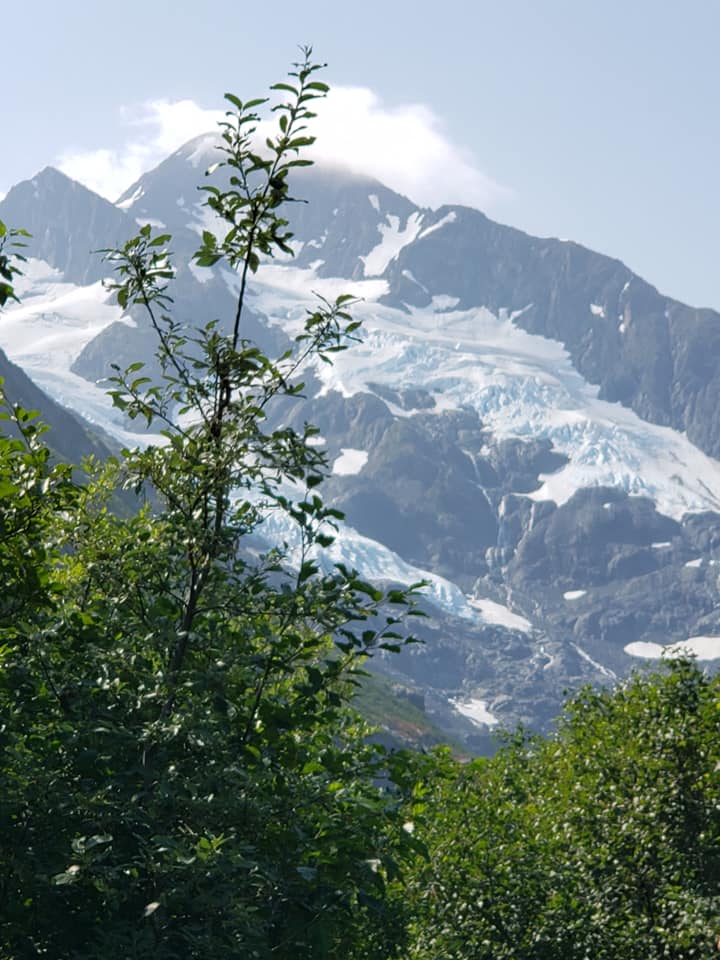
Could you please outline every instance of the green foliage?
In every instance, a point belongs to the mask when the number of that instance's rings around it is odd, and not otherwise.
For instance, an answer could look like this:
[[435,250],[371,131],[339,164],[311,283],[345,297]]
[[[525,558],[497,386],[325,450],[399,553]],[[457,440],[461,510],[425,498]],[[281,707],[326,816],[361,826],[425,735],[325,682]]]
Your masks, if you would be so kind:
[[7,434],[0,434],[0,573],[4,588],[0,601],[0,629],[11,637],[19,633],[48,606],[53,589],[49,560],[58,546],[57,537],[49,533],[53,517],[62,511],[72,509],[76,502],[76,489],[71,478],[71,470],[67,465],[51,463],[49,452],[42,439],[47,428],[37,422],[38,413],[11,404],[5,395],[2,378],[0,378],[0,421],[7,427]]
[[417,834],[429,845],[430,861],[421,861],[403,896],[412,895],[416,916],[411,958],[464,958],[576,960],[653,960],[716,956],[715,941],[720,930],[720,804],[720,680],[706,676],[691,662],[674,662],[665,672],[633,679],[614,692],[585,690],[569,704],[557,735],[548,740],[518,736],[493,759],[457,767],[444,755],[426,774],[425,787],[416,791]]
[[26,260],[19,251],[25,247],[24,239],[30,235],[22,229],[8,229],[4,223],[0,220],[0,309],[10,300],[18,301],[14,291],[13,282],[14,278],[21,272],[16,262]]
[[[243,103],[233,95],[223,135],[225,186],[207,186],[207,204],[228,227],[221,237],[205,232],[194,260],[202,268],[221,261],[241,274],[240,293],[228,335],[213,320],[188,331],[172,319],[170,238],[146,228],[107,258],[115,268],[118,302],[142,306],[157,335],[162,380],[151,383],[138,363],[116,374],[112,398],[125,413],[162,429],[164,444],[124,452],[121,463],[87,464],[84,485],[74,483],[69,467],[52,466],[32,414],[9,408],[21,439],[0,438],[0,506],[4,537],[0,559],[7,595],[0,608],[0,861],[0,957],[246,958],[390,957],[403,943],[403,908],[384,895],[417,843],[404,829],[400,798],[388,790],[388,760],[349,706],[355,672],[364,658],[405,641],[398,624],[413,607],[413,595],[385,595],[340,564],[329,572],[318,564],[317,547],[329,545],[339,513],[324,506],[316,490],[327,468],[323,455],[308,442],[314,431],[268,426],[267,412],[302,392],[299,374],[307,360],[344,350],[357,329],[346,296],[311,311],[294,349],[273,361],[240,335],[247,277],[264,257],[291,249],[282,206],[288,199],[288,175],[312,140],[305,129],[311,103],[326,91],[307,52],[287,83],[274,87],[288,98],[274,108],[279,130],[260,154],[253,144],[259,101]],[[282,545],[262,551],[253,537],[269,511],[282,511],[296,524],[300,562],[291,566]],[[147,505],[132,516],[117,517],[108,507],[119,484],[147,497]],[[8,284],[17,271],[8,255],[0,264]]]

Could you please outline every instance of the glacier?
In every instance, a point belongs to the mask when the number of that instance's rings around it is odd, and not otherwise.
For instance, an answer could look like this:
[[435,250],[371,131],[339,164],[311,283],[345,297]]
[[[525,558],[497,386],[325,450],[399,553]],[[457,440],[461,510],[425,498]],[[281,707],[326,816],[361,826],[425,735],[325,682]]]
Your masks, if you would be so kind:
[[[436,412],[472,407],[497,438],[549,439],[570,461],[554,474],[542,476],[540,488],[526,497],[565,503],[581,486],[606,485],[655,500],[659,511],[677,519],[691,511],[720,510],[720,466],[675,430],[648,423],[620,404],[599,400],[597,388],[587,383],[571,364],[567,351],[559,342],[525,332],[514,323],[520,313],[478,307],[459,311],[456,299],[435,294],[429,307],[398,309],[380,302],[389,287],[383,278],[348,281],[338,277],[320,278],[315,270],[274,262],[262,265],[250,291],[252,308],[291,335],[301,330],[307,311],[315,309],[317,294],[330,299],[347,292],[358,298],[353,311],[363,322],[363,342],[335,356],[333,366],[317,362],[314,367],[322,395],[335,390],[347,397],[366,390],[374,383],[397,389],[421,387],[433,396]],[[108,398],[104,384],[90,383],[72,373],[71,365],[83,347],[111,321],[130,322],[99,283],[83,287],[63,282],[58,272],[40,261],[30,261],[16,287],[24,302],[9,306],[0,325],[0,345],[48,394],[128,445],[162,442],[162,438],[133,432]],[[493,601],[468,598],[455,584],[411,565],[386,548],[343,525],[325,560],[353,564],[364,575],[405,584],[428,580],[428,600],[461,618],[528,632],[532,624]],[[368,453],[347,448],[334,463],[338,475],[361,470]],[[395,244],[419,230],[420,220],[392,232]],[[265,531],[281,542],[291,534],[268,519]],[[221,274],[230,290],[237,289],[238,278],[227,270]],[[394,414],[408,416],[413,412],[389,405]]]
[[[720,511],[720,464],[693,445],[683,433],[643,420],[631,409],[599,398],[597,387],[588,383],[572,365],[568,352],[560,342],[524,331],[513,322],[520,314],[501,310],[496,314],[484,307],[461,310],[447,309],[447,301],[436,295],[445,308],[441,313],[435,307],[396,309],[380,302],[384,281],[344,281],[334,278],[321,280],[311,271],[277,265],[262,269],[253,295],[254,307],[292,331],[313,302],[310,290],[332,297],[343,289],[363,299],[353,309],[363,321],[363,342],[336,357],[332,366],[317,363],[316,370],[324,394],[334,389],[346,397],[370,389],[374,382],[397,390],[421,387],[432,395],[438,411],[472,406],[496,438],[547,439],[570,460],[563,469],[541,477],[542,485],[529,497],[563,504],[582,486],[609,486],[654,500],[659,512],[678,520],[689,512]],[[408,413],[391,408],[400,416]]]

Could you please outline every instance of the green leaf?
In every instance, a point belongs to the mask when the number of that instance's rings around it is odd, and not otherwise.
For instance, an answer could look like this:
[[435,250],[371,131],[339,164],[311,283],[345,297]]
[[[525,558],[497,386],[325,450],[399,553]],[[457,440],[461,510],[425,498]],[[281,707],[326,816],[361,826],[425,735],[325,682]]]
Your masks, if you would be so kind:
[[298,91],[295,87],[283,82],[275,83],[269,88],[274,91],[282,91],[290,93],[294,96],[298,96]]

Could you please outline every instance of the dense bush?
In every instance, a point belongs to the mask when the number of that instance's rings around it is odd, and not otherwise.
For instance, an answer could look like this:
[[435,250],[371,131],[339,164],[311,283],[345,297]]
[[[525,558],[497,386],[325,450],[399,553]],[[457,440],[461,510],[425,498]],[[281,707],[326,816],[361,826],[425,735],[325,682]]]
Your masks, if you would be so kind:
[[636,676],[613,691],[584,691],[569,703],[555,736],[545,739],[518,735],[492,759],[459,766],[446,756],[430,764],[415,805],[416,833],[429,847],[429,860],[419,860],[403,897],[411,897],[416,912],[411,958],[519,960],[652,960],[715,956],[720,919],[720,680],[681,660],[652,675]]

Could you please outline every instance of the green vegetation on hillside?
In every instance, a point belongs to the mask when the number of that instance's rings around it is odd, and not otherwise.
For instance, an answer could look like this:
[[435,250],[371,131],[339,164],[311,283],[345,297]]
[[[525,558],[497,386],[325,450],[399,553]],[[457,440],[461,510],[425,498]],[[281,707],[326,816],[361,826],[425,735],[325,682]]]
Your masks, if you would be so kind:
[[[412,689],[378,674],[369,672],[359,679],[352,703],[365,719],[389,745],[398,748],[426,749],[448,743],[447,735],[428,717],[421,703],[421,695]],[[465,749],[459,743],[451,745],[459,755],[466,753]]]

